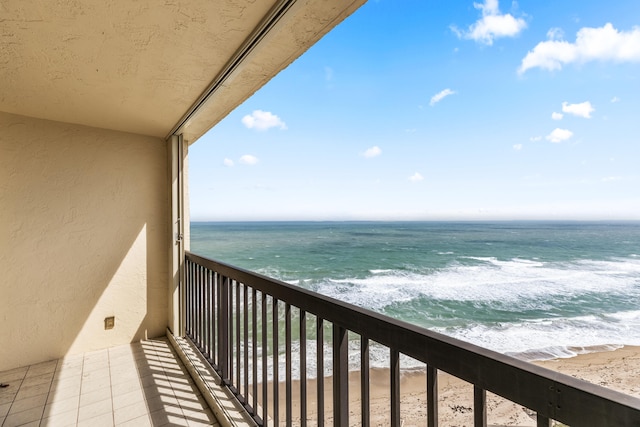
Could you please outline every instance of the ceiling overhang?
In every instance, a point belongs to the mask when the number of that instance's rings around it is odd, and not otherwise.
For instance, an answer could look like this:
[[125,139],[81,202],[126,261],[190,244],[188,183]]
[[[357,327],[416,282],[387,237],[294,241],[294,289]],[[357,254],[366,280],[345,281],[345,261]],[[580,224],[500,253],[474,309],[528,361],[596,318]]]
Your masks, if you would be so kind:
[[26,2],[22,0],[5,0],[0,5],[0,111],[32,117],[160,137],[166,137],[175,132],[183,133],[189,142],[193,142],[223,118],[362,4],[366,0],[281,0],[277,1],[233,0],[174,0],[162,2],[144,0],[123,2],[115,0],[51,1]]

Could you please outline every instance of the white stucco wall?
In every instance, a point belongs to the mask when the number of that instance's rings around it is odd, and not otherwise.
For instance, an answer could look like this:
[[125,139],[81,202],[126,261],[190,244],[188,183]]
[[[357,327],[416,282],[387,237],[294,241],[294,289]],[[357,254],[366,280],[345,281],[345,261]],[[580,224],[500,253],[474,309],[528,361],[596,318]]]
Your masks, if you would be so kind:
[[[0,371],[7,369],[156,336],[163,335],[167,324],[169,217],[167,162],[167,147],[161,139],[0,113]],[[115,329],[105,331],[103,319],[115,315]]]

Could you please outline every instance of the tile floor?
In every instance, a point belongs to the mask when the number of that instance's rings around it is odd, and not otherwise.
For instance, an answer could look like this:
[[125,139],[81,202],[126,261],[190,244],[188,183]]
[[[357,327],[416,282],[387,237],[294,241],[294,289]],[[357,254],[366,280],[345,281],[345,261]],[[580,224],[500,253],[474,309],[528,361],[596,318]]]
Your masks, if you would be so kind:
[[71,426],[183,426],[187,427],[219,425],[185,368],[166,339],[157,339],[61,359],[6,371],[0,373],[0,383],[9,385],[0,389],[0,427],[25,426],[60,427]]

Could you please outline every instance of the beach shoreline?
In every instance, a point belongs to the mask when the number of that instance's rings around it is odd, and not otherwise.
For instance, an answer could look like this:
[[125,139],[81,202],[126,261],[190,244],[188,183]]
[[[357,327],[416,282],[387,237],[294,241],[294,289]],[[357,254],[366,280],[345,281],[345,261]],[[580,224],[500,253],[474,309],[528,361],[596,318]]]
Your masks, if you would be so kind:
[[[633,396],[640,398],[640,346],[625,346],[614,350],[578,354],[574,357],[532,362],[536,365]],[[444,426],[473,426],[473,385],[440,371],[438,377],[439,399],[439,423]],[[403,427],[420,426],[425,425],[426,415],[426,380],[424,371],[416,370],[408,370],[401,373],[401,418]],[[487,392],[488,425],[499,426],[536,426],[535,415],[532,411]],[[390,394],[389,370],[385,368],[375,368],[370,371],[370,408],[371,426],[388,426]],[[350,376],[349,392],[350,410],[350,425],[360,425],[360,371],[351,371]],[[307,421],[313,425],[317,419],[316,379],[307,379]],[[296,379],[292,384],[291,410],[293,415],[293,425],[300,425],[300,382]],[[324,420],[332,423],[331,395],[332,391],[331,377],[325,377],[325,403]],[[280,420],[285,419],[286,398],[285,383],[280,383]]]

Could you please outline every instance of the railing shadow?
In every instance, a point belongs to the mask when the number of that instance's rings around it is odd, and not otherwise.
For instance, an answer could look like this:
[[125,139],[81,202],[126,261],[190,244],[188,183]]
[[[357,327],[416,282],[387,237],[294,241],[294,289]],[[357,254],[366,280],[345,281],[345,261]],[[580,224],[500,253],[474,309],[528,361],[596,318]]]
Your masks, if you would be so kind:
[[174,425],[215,425],[217,421],[211,412],[205,400],[191,378],[186,368],[172,348],[166,338],[142,341],[140,349],[134,353],[135,363],[151,422],[153,426]]

